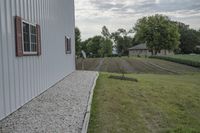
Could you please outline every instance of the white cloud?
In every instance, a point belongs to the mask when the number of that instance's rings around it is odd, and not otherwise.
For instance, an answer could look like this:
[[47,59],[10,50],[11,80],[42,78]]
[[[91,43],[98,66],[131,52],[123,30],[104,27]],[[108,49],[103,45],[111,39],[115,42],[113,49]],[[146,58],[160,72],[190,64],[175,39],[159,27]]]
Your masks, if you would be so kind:
[[152,15],[156,13],[163,14],[168,16],[174,20],[181,21],[191,25],[191,27],[196,28],[200,27],[198,23],[200,20],[200,0],[75,0],[76,14],[76,25],[81,29],[83,39],[86,39],[95,35],[100,34],[102,26],[105,25],[113,32],[119,28],[124,28],[128,29],[132,28],[138,19],[144,16]]
[[160,0],[155,0],[155,3],[158,4],[160,3]]

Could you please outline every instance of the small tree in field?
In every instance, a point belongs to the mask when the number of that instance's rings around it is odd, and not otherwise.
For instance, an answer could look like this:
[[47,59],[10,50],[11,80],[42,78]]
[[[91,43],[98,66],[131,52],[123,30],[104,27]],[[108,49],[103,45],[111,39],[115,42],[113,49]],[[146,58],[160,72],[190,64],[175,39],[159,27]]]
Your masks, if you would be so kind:
[[122,75],[122,77],[120,78],[124,79],[125,77],[126,71],[124,67],[120,66],[119,70]]
[[157,13],[157,15],[146,17],[144,17],[138,20],[135,27],[134,28],[135,33],[135,38],[136,40],[141,42],[142,41],[146,43],[147,43],[147,47],[152,51],[153,52],[151,53],[156,55],[159,51],[163,49],[168,50],[173,50],[177,48],[179,44],[180,36],[177,25],[171,22],[171,21],[167,16],[159,15]]

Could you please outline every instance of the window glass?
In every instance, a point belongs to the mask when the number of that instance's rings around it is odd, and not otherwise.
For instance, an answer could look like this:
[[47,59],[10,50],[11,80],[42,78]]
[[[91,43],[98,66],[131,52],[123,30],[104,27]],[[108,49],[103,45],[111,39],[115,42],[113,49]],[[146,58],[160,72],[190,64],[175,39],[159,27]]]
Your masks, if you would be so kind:
[[30,24],[23,22],[23,34],[24,48],[24,52],[36,52],[36,26],[34,26]]
[[29,24],[28,24],[24,22],[23,23],[23,32],[25,33],[29,33]]
[[25,23],[23,23],[23,34],[24,48],[25,53],[26,52],[30,52],[30,43],[29,30],[29,25]]
[[36,52],[36,43],[31,43],[31,50],[34,52]]
[[24,42],[24,51],[26,52],[30,52],[30,43],[28,43]]
[[32,33],[31,38],[31,43],[36,43],[36,35],[33,35]]
[[31,26],[31,50],[32,52],[36,52],[36,27],[31,25],[30,28]]
[[69,54],[71,53],[71,38],[67,37],[66,38],[66,53]]
[[32,34],[36,34],[36,27],[31,25],[31,32]]

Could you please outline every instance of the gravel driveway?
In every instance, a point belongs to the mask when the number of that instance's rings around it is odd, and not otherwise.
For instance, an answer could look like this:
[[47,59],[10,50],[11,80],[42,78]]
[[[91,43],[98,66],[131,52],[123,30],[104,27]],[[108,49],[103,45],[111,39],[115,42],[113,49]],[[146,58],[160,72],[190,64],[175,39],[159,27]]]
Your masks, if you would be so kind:
[[77,133],[81,132],[82,127],[84,118],[86,111],[89,95],[95,79],[97,75],[97,72],[76,71],[64,79],[30,102],[26,104],[21,108],[0,122],[0,132],[11,133]]

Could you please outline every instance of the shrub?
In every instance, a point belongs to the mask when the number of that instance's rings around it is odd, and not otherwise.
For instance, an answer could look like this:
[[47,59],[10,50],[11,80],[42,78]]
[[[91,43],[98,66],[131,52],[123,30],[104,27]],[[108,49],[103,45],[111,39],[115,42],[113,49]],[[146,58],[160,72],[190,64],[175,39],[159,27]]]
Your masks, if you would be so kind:
[[151,56],[150,58],[162,59],[165,60],[174,62],[182,64],[189,65],[195,67],[200,67],[200,62],[189,60],[185,59],[175,58],[167,56]]

